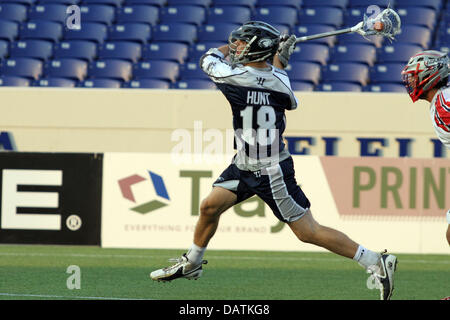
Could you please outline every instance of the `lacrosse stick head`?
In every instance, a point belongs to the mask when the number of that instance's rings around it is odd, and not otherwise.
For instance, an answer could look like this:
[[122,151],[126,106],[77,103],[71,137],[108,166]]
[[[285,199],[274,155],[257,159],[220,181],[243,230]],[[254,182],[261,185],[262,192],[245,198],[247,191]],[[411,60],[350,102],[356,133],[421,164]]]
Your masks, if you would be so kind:
[[381,12],[373,18],[370,18],[364,15],[364,20],[362,25],[361,32],[364,36],[379,35],[386,37],[392,41],[396,35],[401,31],[401,20],[398,14],[391,8],[387,8]]

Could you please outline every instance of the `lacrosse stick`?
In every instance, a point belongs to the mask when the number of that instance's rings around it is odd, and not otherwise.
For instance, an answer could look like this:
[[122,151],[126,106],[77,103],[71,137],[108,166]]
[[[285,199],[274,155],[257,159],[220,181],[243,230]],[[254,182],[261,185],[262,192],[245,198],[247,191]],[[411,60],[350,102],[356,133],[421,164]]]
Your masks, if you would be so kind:
[[360,22],[356,25],[350,28],[322,33],[314,35],[299,37],[297,38],[296,43],[337,35],[356,32],[364,37],[374,35],[381,35],[387,37],[390,41],[394,40],[394,36],[400,32],[401,26],[401,20],[398,14],[394,10],[387,8],[373,18],[370,18],[364,15],[364,20]]

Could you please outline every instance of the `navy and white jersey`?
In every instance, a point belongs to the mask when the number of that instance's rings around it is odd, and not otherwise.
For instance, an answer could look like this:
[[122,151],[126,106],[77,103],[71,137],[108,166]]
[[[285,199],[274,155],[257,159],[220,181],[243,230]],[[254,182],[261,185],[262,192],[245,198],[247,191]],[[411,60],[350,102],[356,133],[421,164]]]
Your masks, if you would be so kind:
[[240,65],[233,67],[224,57],[223,53],[213,47],[200,58],[200,66],[222,92],[231,105],[233,117],[233,125],[235,136],[235,147],[238,151],[233,161],[239,169],[244,170],[256,171],[284,160],[291,155],[285,148],[282,136],[286,125],[285,110],[292,110],[297,108],[298,101],[292,92],[289,79],[285,71],[271,66],[265,69],[261,69]]

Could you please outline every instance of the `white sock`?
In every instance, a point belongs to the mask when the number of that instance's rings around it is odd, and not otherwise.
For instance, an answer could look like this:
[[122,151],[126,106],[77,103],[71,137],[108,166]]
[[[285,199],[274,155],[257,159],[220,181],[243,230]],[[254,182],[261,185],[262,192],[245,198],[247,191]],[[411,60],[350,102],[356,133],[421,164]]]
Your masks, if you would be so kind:
[[371,266],[378,264],[381,255],[378,253],[372,251],[360,245],[357,250],[353,259],[366,269]]
[[193,264],[197,264],[201,263],[202,260],[205,252],[206,251],[206,247],[200,247],[196,245],[193,243],[188,251],[186,255],[189,261],[191,261]]

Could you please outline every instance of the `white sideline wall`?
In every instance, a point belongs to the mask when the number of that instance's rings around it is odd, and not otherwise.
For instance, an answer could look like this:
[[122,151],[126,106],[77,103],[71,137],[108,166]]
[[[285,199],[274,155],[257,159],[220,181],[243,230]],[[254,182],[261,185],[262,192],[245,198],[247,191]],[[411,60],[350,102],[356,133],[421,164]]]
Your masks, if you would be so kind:
[[[231,110],[227,101],[219,91],[199,90],[159,90],[127,89],[115,90],[109,89],[17,88],[0,88],[0,130],[12,133],[18,151],[87,152],[170,152],[177,143],[170,139],[175,129],[185,129],[193,132],[194,126],[200,124],[203,130],[214,129],[224,132],[232,128]],[[312,145],[299,144],[298,148],[307,147],[310,155],[325,155],[325,144],[323,137],[338,137],[336,156],[360,156],[360,144],[357,137],[385,139],[385,147],[375,142],[373,148],[381,149],[384,157],[399,157],[399,144],[397,138],[413,139],[410,146],[410,157],[433,158],[433,145],[429,140],[436,138],[431,125],[427,102],[421,101],[413,104],[406,93],[352,93],[296,92],[300,107],[296,110],[286,112],[287,126],[284,136],[289,137],[308,137],[313,139]]]

